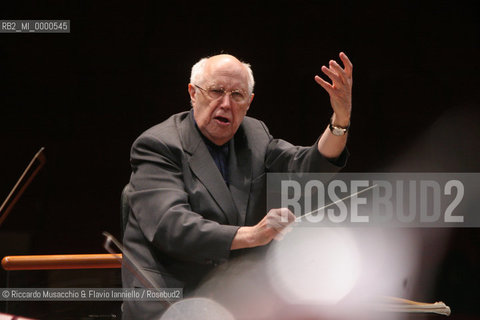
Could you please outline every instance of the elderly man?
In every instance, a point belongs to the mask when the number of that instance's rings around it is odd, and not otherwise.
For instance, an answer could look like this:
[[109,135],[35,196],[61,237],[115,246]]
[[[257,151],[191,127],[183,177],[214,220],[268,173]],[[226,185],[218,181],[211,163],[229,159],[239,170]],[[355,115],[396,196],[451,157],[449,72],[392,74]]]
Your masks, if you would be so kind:
[[[339,53],[344,68],[331,59],[328,67],[322,67],[322,71],[330,78],[331,84],[316,75],[315,81],[329,93],[333,113],[330,123],[312,147],[299,147],[272,137],[263,122],[246,116],[254,96],[253,91],[254,79],[249,65],[230,55],[223,54],[203,59],[193,66],[188,90],[193,109],[175,115],[143,133],[133,144],[131,155],[132,173],[130,183],[133,190],[129,195],[129,202],[132,209],[123,239],[125,248],[150,278],[163,288],[182,288],[187,296],[215,266],[227,260],[236,250],[266,245],[295,218],[287,209],[273,209],[266,213],[265,194],[266,172],[315,172],[336,171],[345,163],[347,155],[345,148],[351,111],[352,65],[345,53]],[[157,318],[165,310],[161,304],[137,301],[124,304],[124,319]],[[141,287],[146,286],[125,267],[122,274],[124,287]]]

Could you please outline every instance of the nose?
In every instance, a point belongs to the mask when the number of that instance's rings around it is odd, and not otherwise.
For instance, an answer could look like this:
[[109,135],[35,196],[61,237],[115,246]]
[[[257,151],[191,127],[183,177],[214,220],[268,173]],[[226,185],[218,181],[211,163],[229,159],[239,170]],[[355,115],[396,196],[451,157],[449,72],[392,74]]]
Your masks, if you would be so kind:
[[220,107],[225,108],[230,108],[231,106],[231,97],[229,93],[225,93],[220,99]]

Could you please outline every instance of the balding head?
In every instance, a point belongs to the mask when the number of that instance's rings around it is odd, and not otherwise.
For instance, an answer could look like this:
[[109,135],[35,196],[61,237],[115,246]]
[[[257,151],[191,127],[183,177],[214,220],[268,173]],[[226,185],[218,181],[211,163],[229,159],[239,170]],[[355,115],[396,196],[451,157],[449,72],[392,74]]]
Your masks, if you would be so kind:
[[223,70],[223,72],[231,74],[236,73],[245,79],[246,83],[246,90],[249,94],[253,93],[254,85],[254,80],[253,73],[249,64],[241,61],[232,55],[226,54],[221,54],[199,60],[192,68],[190,80],[190,83],[200,85],[204,85],[206,80],[211,75],[213,70]]

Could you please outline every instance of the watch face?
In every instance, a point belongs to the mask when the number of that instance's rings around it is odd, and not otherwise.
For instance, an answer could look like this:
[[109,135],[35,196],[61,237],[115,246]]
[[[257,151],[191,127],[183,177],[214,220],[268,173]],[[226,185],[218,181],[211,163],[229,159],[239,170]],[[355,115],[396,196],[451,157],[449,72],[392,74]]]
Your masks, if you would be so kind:
[[345,134],[346,130],[346,129],[339,128],[334,126],[332,126],[332,130],[331,130],[333,134],[337,136],[341,136]]

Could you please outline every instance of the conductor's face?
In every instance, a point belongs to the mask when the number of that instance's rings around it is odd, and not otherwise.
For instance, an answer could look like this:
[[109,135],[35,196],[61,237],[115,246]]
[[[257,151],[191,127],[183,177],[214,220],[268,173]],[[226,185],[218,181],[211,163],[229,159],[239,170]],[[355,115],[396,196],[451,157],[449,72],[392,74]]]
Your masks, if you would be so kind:
[[220,55],[209,58],[206,64],[202,83],[189,84],[188,88],[194,111],[194,117],[199,128],[204,136],[217,145],[222,145],[229,141],[234,135],[238,129],[248,109],[253,98],[253,94],[248,93],[248,74],[246,69],[239,60],[232,56],[228,55]]

